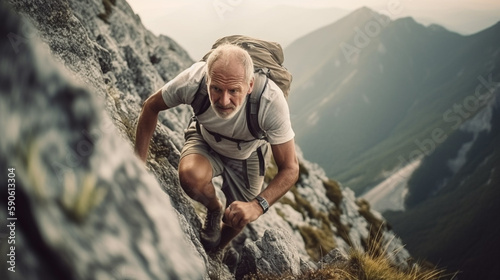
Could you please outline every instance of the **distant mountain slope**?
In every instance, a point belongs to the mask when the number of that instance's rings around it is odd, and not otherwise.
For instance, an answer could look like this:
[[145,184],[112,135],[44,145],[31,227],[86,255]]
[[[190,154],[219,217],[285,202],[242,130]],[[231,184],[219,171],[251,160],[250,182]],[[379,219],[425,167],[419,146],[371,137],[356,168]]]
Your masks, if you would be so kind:
[[500,242],[498,236],[500,232],[500,205],[497,200],[500,195],[500,128],[500,92],[497,87],[490,97],[496,97],[496,105],[485,109],[470,121],[466,122],[440,145],[432,155],[424,159],[419,169],[417,169],[409,181],[410,185],[410,194],[407,201],[407,210],[403,212],[384,213],[394,229],[407,243],[407,247],[415,257],[426,258],[452,270],[460,270],[459,279],[500,279],[500,271],[491,268],[500,257]]
[[285,49],[286,65],[295,77],[289,101],[298,142],[307,157],[324,167],[328,176],[336,178],[348,185],[359,194],[384,179],[388,172],[432,151],[457,125],[475,114],[481,108],[467,98],[475,95],[475,89],[485,81],[489,81],[493,70],[499,67],[500,24],[472,36],[462,36],[434,26],[424,27],[409,17],[393,21],[366,8],[361,8],[331,25],[324,27],[297,40]]
[[[498,205],[500,160],[500,119],[498,91],[500,78],[500,23],[471,36],[462,36],[435,25],[426,28],[409,18],[390,21],[366,9],[361,9],[334,23],[296,41],[285,50],[289,67],[295,79],[289,101],[298,142],[307,157],[321,164],[329,176],[344,182],[359,194],[399,171],[401,167],[417,159],[422,159],[421,165],[410,178],[405,212],[384,213],[395,231],[407,244],[408,249],[412,255],[448,267],[450,271],[460,270],[459,279],[499,279],[498,272],[490,268],[500,256]],[[496,107],[484,107],[496,97]]]

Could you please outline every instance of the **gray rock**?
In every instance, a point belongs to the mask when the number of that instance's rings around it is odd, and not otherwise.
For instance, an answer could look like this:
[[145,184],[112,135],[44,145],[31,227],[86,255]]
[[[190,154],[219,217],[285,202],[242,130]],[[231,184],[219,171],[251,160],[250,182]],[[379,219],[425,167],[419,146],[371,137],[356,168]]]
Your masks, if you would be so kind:
[[345,262],[348,260],[346,256],[338,249],[337,248],[332,250],[319,261],[317,265],[320,267],[320,266],[328,264],[341,263]]
[[[18,16],[10,13],[2,2],[0,6],[1,20],[0,29],[2,38],[19,36],[25,40],[16,48],[7,40],[1,40],[0,89],[0,127],[5,134],[0,145],[0,165],[3,171],[14,167],[16,219],[15,268],[14,279],[203,279],[206,270],[203,262],[192,243],[186,242],[176,211],[154,177],[147,173],[143,165],[133,153],[129,145],[120,137],[104,112],[99,99],[64,71],[35,37],[29,39],[25,33],[30,27],[22,27]],[[6,199],[2,191],[2,206],[0,210],[2,221],[6,221]],[[2,259],[2,273],[10,273]],[[93,49],[90,43],[82,53]],[[64,12],[68,19],[73,17]]]
[[266,230],[262,238],[254,242],[245,245],[241,254],[241,260],[236,273],[236,278],[241,278],[246,275],[252,273],[261,273],[265,275],[278,275],[287,274],[296,275],[300,272],[301,264],[300,257],[290,236],[284,232],[276,229],[269,229],[271,230]]

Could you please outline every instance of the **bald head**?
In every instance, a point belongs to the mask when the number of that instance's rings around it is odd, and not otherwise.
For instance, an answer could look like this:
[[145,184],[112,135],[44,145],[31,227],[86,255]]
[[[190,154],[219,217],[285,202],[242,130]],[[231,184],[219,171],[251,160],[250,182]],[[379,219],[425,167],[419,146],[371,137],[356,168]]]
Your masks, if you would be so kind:
[[253,62],[250,56],[247,51],[240,47],[236,45],[230,44],[222,44],[212,51],[207,60],[206,69],[206,73],[208,73],[208,79],[210,80],[214,69],[214,65],[217,65],[218,67],[227,68],[231,67],[238,66],[242,67],[244,77],[247,84],[249,84],[254,76],[254,69]]

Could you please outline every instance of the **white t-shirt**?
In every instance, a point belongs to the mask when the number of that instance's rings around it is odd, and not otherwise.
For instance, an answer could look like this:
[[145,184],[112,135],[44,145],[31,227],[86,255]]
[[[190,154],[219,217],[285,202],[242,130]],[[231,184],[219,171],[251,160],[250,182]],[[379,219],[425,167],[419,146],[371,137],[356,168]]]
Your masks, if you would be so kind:
[[[204,139],[215,152],[227,157],[237,159],[245,159],[260,146],[267,142],[264,140],[258,140],[240,143],[240,148],[236,142],[222,138],[219,143],[207,130],[232,138],[242,140],[255,140],[248,129],[246,118],[246,98],[241,108],[232,119],[222,119],[217,116],[211,106],[202,114],[197,117],[200,124],[201,132]],[[262,95],[261,100],[258,118],[259,124],[262,129],[267,132],[267,137],[270,144],[275,145],[287,142],[294,138],[295,135],[291,125],[288,104],[280,88],[270,79]],[[197,62],[162,87],[162,96],[166,105],[170,108],[183,104],[191,104],[194,98],[195,94],[204,75],[205,67],[205,62]]]

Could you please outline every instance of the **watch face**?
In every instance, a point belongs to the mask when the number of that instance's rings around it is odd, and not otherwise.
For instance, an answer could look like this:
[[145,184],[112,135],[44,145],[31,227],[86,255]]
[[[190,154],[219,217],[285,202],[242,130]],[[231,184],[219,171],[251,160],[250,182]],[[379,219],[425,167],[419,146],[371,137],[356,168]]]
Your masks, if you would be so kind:
[[264,213],[267,212],[268,208],[269,208],[269,204],[268,204],[267,200],[266,200],[263,198],[259,196],[256,197],[256,198],[263,209]]
[[266,206],[267,206],[265,202],[261,200],[260,203],[260,204],[265,210]]

